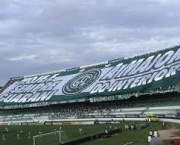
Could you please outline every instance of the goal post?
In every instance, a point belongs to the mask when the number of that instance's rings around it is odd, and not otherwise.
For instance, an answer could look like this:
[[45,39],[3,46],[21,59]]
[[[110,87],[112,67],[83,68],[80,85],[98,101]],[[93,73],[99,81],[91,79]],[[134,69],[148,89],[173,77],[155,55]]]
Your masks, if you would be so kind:
[[33,145],[58,145],[64,142],[68,141],[68,138],[64,131],[57,131],[53,132],[45,133],[44,134],[33,136]]

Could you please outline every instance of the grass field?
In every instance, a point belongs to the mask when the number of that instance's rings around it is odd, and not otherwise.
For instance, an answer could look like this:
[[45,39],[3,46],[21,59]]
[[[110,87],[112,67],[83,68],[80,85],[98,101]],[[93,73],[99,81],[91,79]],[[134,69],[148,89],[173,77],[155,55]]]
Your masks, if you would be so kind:
[[[33,145],[33,142],[32,137],[28,139],[28,132],[31,132],[31,136],[37,135],[40,130],[42,133],[46,133],[50,132],[54,129],[59,130],[59,126],[8,126],[9,132],[5,134],[6,141],[2,141],[2,135],[3,137],[2,131],[3,127],[1,125],[0,130],[0,145]],[[151,123],[149,127],[145,129],[141,130],[125,132],[122,132],[110,138],[101,139],[85,143],[82,145],[123,145],[126,143],[131,142],[135,142],[131,145],[147,145],[147,138],[149,131],[160,130],[162,129],[161,123],[155,122],[157,123]],[[100,132],[102,132],[106,129],[110,129],[109,128],[110,125],[86,125],[82,126],[62,126],[62,129],[65,133],[66,137],[70,140],[70,139],[81,138],[81,137]],[[111,126],[114,127],[116,126],[124,129],[124,124],[132,124],[132,122],[126,122],[125,123],[115,124]],[[22,129],[23,133],[23,134],[20,140],[16,140],[16,136]],[[83,133],[81,136],[78,131],[79,127],[83,127]],[[180,124],[173,124],[177,127],[175,128],[180,128]],[[47,143],[40,143],[37,145],[46,145],[49,143],[45,142]],[[167,141],[165,145],[169,145],[169,141]],[[50,140],[47,137],[46,140]],[[56,145],[52,143],[51,145]],[[139,122],[134,122],[137,123],[141,123]]]

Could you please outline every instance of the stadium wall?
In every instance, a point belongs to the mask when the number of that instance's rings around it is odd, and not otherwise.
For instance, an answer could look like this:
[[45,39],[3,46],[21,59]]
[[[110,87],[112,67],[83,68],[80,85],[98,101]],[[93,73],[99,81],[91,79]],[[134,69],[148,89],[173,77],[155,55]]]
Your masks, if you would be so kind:
[[[61,120],[47,121],[43,122],[45,121],[36,122],[28,121],[22,121],[6,122],[0,122],[0,126],[5,126],[10,125],[17,126],[19,125],[24,126],[31,125],[29,126],[34,125],[88,125],[97,124],[95,123],[98,119],[98,124],[110,124],[119,123],[123,121],[146,121],[146,119],[144,118],[107,118],[105,119],[101,118],[98,118],[94,119],[72,119],[74,120],[67,119]],[[180,123],[180,120],[178,119],[171,119],[163,118],[165,119],[161,119],[159,120],[165,122]]]

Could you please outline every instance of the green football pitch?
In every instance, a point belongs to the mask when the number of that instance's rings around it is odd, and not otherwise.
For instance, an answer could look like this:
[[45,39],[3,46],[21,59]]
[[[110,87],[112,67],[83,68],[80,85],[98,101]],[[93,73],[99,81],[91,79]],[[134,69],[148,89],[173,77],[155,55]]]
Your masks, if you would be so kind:
[[[2,131],[4,127],[5,126],[0,126],[0,145],[33,145],[33,141],[32,136],[37,135],[39,135],[38,134],[40,130],[43,134],[51,132],[53,130],[59,130],[59,126],[8,126],[9,132],[4,134],[6,140],[4,141],[2,140],[3,136]],[[133,142],[132,145],[147,145],[147,138],[149,131],[160,130],[162,130],[162,126],[160,122],[153,122],[155,123],[150,123],[150,125],[148,128],[141,130],[132,131],[126,132],[123,131],[116,135],[109,138],[105,138],[92,141],[82,144],[85,145],[123,145],[130,142]],[[102,132],[106,129],[109,129],[110,125],[106,125],[92,125],[72,126],[61,126],[61,131],[62,129],[67,140],[71,140],[94,134],[101,132]],[[127,124],[132,124],[132,120],[131,122],[124,122],[117,124],[111,124],[112,128],[116,127],[124,129],[124,125]],[[50,143],[39,143],[36,145],[47,145],[45,144],[51,145],[55,145],[47,135],[46,139]],[[21,129],[22,131],[22,136],[21,134],[19,141],[17,138],[17,134],[20,134]],[[83,132],[80,136],[79,131],[80,126],[83,130]],[[173,124],[177,127],[175,128],[180,128],[180,124]],[[28,133],[30,132],[31,134],[31,138],[28,138]],[[168,140],[165,144],[165,145],[169,145],[169,141]],[[142,122],[140,122],[135,122],[135,124],[138,124]],[[56,138],[58,137],[53,137]]]

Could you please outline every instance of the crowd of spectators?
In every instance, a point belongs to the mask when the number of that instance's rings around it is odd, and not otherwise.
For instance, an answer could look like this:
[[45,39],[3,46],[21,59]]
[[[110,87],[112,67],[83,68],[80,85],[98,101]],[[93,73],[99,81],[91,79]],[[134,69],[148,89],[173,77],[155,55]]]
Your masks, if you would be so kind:
[[173,92],[174,91],[180,91],[180,84],[174,84],[176,85],[171,85],[164,87],[159,87],[155,89],[149,90],[145,90],[140,93],[143,93],[152,94],[165,91]]
[[46,115],[56,117],[66,117],[84,115],[95,113],[99,113],[100,114],[104,112],[109,113],[107,112],[117,111],[115,110],[121,111],[122,108],[142,107],[144,107],[163,106],[161,105],[167,106],[174,103],[179,103],[180,105],[180,94],[176,93],[168,93],[166,94],[162,94],[142,96],[137,98],[138,97],[130,97],[132,98],[126,100],[112,101],[107,102],[89,103],[91,102],[77,103],[59,104],[41,107],[31,108],[22,109],[6,110],[2,110],[1,109],[0,114],[11,114],[15,115],[22,114],[34,114],[37,116],[35,117]]

